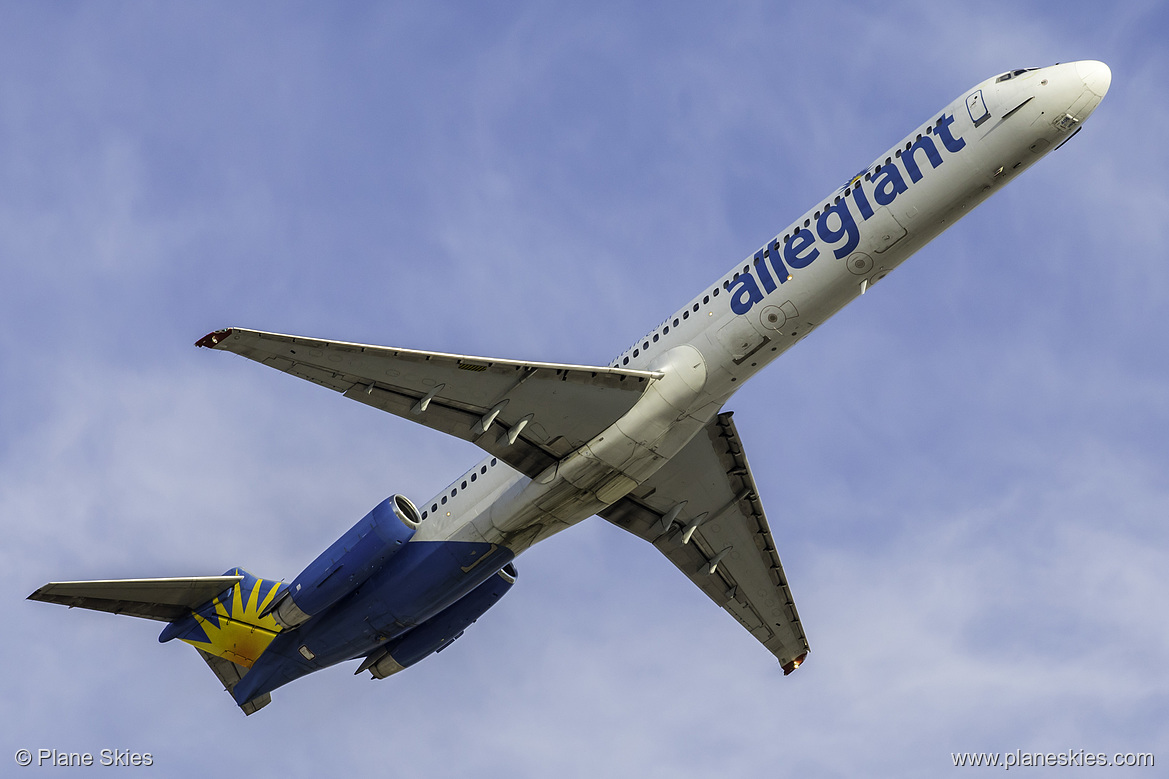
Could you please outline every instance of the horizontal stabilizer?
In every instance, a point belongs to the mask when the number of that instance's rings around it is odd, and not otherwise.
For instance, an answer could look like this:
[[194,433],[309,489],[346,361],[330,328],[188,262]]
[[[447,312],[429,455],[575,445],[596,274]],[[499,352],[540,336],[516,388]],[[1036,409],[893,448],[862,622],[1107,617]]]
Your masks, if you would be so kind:
[[548,466],[582,446],[626,413],[661,373],[605,367],[518,361],[347,343],[234,328],[213,332],[196,342],[198,346],[229,351],[341,393],[346,397],[473,443],[533,479]]
[[[281,583],[257,578],[238,567],[221,576],[55,582],[46,584],[28,597],[34,600],[168,622],[158,640],[167,642],[175,637],[193,645],[230,694],[281,629],[268,617],[260,617],[259,612],[285,588]],[[240,705],[245,714],[251,714],[271,702],[270,694],[263,694]]]
[[193,610],[243,580],[244,576],[225,576],[54,582],[45,585],[30,595],[27,599],[100,611],[168,622],[182,618]]

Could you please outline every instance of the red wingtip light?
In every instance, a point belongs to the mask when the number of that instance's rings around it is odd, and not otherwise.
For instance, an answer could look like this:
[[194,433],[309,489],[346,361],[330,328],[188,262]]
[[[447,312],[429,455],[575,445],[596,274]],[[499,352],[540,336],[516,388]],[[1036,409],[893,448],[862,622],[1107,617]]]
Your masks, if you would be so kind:
[[225,329],[212,332],[198,340],[195,344],[197,347],[214,348],[222,341],[226,339],[231,333],[232,329]]

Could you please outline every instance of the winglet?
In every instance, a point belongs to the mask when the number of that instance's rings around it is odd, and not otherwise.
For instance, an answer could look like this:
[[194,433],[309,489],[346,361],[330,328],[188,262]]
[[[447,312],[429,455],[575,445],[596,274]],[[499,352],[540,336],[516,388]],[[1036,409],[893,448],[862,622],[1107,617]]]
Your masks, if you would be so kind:
[[219,343],[227,338],[232,332],[232,327],[227,329],[219,330],[212,332],[198,340],[195,344],[198,347],[215,348]]

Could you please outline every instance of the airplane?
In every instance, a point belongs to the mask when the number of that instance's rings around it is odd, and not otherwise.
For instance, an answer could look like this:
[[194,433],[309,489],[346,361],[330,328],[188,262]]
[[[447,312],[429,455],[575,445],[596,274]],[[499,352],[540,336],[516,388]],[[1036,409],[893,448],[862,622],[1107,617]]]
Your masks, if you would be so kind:
[[307,674],[345,661],[359,660],[356,671],[382,680],[447,647],[505,595],[516,581],[515,557],[539,542],[596,514],[654,545],[712,600],[729,613],[777,658],[785,676],[802,664],[810,650],[738,431],[725,404],[744,383],[1032,164],[1076,135],[1110,88],[1111,71],[1097,60],[1007,71],[973,86],[728,271],[605,366],[546,363],[420,351],[228,328],[207,334],[195,345],[236,354],[339,392],[342,396],[477,444],[487,456],[420,506],[398,493],[379,504],[288,583],[256,577],[237,567],[222,576],[48,583],[29,599],[165,621],[159,642],[179,639],[195,647],[246,715],[269,704],[273,690]]

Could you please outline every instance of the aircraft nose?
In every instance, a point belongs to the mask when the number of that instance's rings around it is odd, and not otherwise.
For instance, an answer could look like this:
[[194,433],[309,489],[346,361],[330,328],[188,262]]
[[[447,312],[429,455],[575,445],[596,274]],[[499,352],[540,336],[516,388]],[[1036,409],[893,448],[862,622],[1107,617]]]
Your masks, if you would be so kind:
[[1085,87],[1098,97],[1103,98],[1109,89],[1111,81],[1111,72],[1108,66],[1101,62],[1093,60],[1084,60],[1076,63],[1076,70],[1078,75],[1084,83]]

